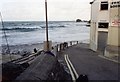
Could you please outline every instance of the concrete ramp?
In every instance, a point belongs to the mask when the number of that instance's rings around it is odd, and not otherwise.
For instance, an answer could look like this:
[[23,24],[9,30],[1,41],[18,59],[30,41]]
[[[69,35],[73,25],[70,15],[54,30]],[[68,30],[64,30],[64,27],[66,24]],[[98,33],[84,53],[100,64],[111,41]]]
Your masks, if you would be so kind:
[[20,76],[15,79],[20,82],[24,80],[40,80],[38,81],[43,80],[67,80],[69,76],[70,75],[66,73],[68,72],[65,72],[63,68],[60,64],[55,57],[49,54],[43,54],[41,55],[35,59],[35,61],[30,65],[31,66],[27,68]]

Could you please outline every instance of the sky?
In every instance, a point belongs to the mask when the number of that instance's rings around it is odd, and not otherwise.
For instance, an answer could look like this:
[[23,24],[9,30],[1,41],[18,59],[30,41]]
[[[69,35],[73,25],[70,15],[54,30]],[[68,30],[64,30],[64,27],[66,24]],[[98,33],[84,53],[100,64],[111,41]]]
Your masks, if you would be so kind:
[[[45,0],[0,0],[0,11],[2,14],[3,20],[10,21],[44,21],[45,19]],[[80,19],[85,20],[89,20],[90,18],[90,14],[91,8],[89,7],[91,7],[89,3],[94,0],[47,0],[48,8],[48,20],[51,21],[73,21],[79,18]]]

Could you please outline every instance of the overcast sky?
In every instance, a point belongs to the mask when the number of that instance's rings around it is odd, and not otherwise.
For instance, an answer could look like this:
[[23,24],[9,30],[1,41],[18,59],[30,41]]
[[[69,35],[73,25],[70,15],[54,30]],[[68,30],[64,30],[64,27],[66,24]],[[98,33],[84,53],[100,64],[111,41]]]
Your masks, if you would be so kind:
[[[23,20],[44,21],[45,19],[45,10],[44,1],[46,0],[0,0],[0,11],[2,12],[3,20]],[[48,0],[48,19],[51,21],[73,21],[77,19],[78,18],[82,19],[83,20],[89,20],[90,18],[90,6],[89,2],[94,0]]]

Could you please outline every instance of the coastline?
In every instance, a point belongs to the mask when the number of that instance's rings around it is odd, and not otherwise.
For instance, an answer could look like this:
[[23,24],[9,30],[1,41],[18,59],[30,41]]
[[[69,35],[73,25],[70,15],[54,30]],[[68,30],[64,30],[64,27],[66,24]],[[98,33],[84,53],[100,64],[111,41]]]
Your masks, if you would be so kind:
[[[25,53],[30,53],[28,54],[34,53],[34,48],[35,48],[40,51],[44,49],[44,44],[42,43],[33,43],[29,44],[23,44],[13,45],[9,45],[10,51],[11,54],[14,55],[23,55]],[[9,53],[6,52],[7,48],[7,46],[5,45],[1,45],[0,48],[0,55],[6,55]],[[81,43],[88,43],[89,45],[89,39],[84,40],[78,41]],[[52,42],[52,46],[54,46],[61,43],[63,42]],[[69,42],[71,41],[66,41]]]
[[[40,51],[44,49],[44,44],[42,43],[35,43],[31,44],[27,44],[13,45],[9,45],[11,56],[12,60],[17,59],[24,56],[30,55],[34,53],[34,48],[36,48],[38,52],[39,51]],[[0,63],[2,63],[10,61],[10,56],[6,51],[7,47],[5,45],[1,45],[3,46],[0,46],[0,57],[1,55],[0,59]],[[84,40],[80,41],[80,43],[89,43],[89,41],[87,40]],[[52,42],[52,46],[54,46],[60,43],[61,42]],[[70,42],[69,40],[68,42]]]
[[[10,51],[11,54],[16,55],[21,55],[25,53],[26,52],[32,53],[34,48],[38,49],[36,50],[43,49],[43,43],[35,43],[33,44],[27,44],[13,45],[9,45]],[[0,53],[3,55],[7,55],[6,49],[7,49],[6,45],[3,45],[0,47],[2,51]]]
[[[39,51],[43,50],[44,44],[42,43],[36,43],[32,44],[27,44],[13,45],[9,45],[10,51],[10,53],[12,57],[12,59],[16,59],[21,57],[22,56],[30,55],[30,54],[34,53],[34,48],[35,48]],[[6,52],[7,48],[6,45],[2,45],[1,47],[0,45],[0,62],[2,59],[2,63],[3,62],[8,60],[9,62],[10,58],[10,55]],[[57,44],[57,42],[53,42],[52,45],[53,46]]]
[[[33,53],[33,49],[36,48],[38,50],[42,50],[43,48],[43,43],[36,43],[32,44],[27,44],[15,45],[11,45],[9,46],[10,50],[11,58],[12,60],[17,59],[23,56],[29,55]],[[1,45],[3,46],[0,46],[0,51],[1,49],[0,54],[0,64],[6,62],[10,61],[10,55],[6,52],[6,48],[7,49],[5,45]]]

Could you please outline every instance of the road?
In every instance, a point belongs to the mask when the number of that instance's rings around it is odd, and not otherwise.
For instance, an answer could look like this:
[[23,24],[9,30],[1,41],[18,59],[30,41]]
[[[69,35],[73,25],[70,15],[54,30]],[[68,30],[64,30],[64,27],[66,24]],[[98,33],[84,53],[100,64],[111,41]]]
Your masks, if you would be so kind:
[[120,71],[119,73],[118,69],[119,71],[119,64],[108,60],[102,58],[97,55],[99,54],[95,52],[91,50],[90,50],[87,44],[80,44],[70,47],[67,49],[63,51],[62,51],[61,55],[68,55],[69,58],[75,69],[78,74],[78,75],[83,74],[88,75],[89,80],[118,80],[119,76]]

